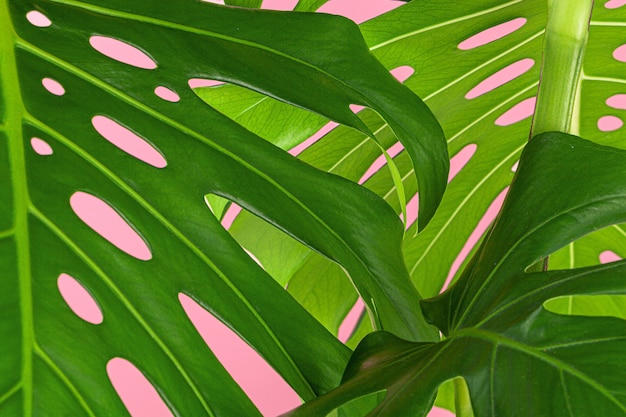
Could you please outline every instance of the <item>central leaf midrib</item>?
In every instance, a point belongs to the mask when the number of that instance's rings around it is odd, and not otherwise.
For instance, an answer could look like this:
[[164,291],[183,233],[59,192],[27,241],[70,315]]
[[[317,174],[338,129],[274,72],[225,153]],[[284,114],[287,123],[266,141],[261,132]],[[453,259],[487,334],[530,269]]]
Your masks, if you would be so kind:
[[17,62],[14,47],[17,36],[13,28],[7,2],[0,0],[0,78],[2,84],[0,90],[5,93],[0,99],[0,103],[5,103],[5,118],[3,126],[7,134],[8,155],[11,173],[11,182],[13,186],[13,227],[15,239],[17,274],[21,320],[21,340],[22,344],[21,357],[21,381],[23,393],[22,411],[25,417],[31,416],[33,408],[33,361],[34,325],[29,242],[28,213],[29,201],[26,177],[24,147],[22,129],[22,118],[24,111],[19,84],[17,70]]

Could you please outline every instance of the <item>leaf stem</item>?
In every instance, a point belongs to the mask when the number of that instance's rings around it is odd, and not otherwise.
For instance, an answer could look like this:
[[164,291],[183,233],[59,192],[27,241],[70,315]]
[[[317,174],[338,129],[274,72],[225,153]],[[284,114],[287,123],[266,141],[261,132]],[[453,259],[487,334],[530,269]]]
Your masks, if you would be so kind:
[[[548,0],[548,17],[543,47],[543,58],[536,106],[530,133],[529,139],[541,133],[553,131],[557,131],[574,134],[578,133],[578,127],[576,103],[580,96],[580,82],[583,60],[588,38],[590,21],[594,0]],[[528,272],[544,271],[548,269],[548,256],[529,267]]]
[[588,37],[588,30],[594,0],[549,0],[548,18],[543,47],[543,58],[537,102],[531,130],[531,138],[541,133],[552,131],[571,133],[571,126],[582,68],[583,59]]

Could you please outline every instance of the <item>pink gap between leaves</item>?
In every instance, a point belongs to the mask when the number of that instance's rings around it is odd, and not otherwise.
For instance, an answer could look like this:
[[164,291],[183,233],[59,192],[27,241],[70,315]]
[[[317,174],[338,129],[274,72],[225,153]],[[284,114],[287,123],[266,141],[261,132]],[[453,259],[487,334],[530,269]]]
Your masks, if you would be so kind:
[[301,403],[299,396],[286,383],[279,374],[264,361],[254,350],[230,329],[190,297],[181,293],[179,297],[179,301],[191,321],[205,342],[217,357],[225,368],[258,408],[264,416],[276,416],[293,408]]

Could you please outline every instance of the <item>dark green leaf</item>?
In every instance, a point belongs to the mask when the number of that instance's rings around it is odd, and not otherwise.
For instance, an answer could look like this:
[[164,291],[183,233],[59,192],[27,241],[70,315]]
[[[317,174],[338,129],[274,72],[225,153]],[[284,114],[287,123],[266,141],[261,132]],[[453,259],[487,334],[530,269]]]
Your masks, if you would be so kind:
[[626,151],[605,147],[562,133],[549,133],[533,138],[522,155],[518,172],[502,211],[489,235],[456,284],[441,296],[421,302],[426,314],[448,337],[440,343],[411,343],[383,332],[370,334],[355,351],[339,388],[306,404],[287,415],[292,416],[315,416],[357,397],[384,389],[387,395],[368,416],[426,415],[432,404],[437,387],[445,381],[460,375],[467,381],[475,414],[479,416],[569,416],[588,415],[621,416],[626,415],[626,362],[622,359],[626,346],[626,321],[617,318],[561,316],[549,312],[542,306],[548,300],[565,295],[626,294],[626,262],[566,270],[529,273],[526,268],[571,241],[598,228],[626,220]]

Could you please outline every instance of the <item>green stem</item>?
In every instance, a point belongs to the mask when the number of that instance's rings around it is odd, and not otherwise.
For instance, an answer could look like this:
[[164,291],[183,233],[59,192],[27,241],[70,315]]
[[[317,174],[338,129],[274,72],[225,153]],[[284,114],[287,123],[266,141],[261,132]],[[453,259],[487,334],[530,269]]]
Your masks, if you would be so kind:
[[543,58],[537,102],[531,130],[531,138],[541,133],[552,131],[571,132],[572,115],[574,114],[576,97],[578,92],[584,54],[587,42],[589,23],[594,0],[549,0],[548,19],[544,41],[543,52]]
[[[577,134],[578,130],[576,118],[576,103],[579,98],[583,59],[587,43],[589,26],[593,5],[593,0],[548,0],[548,18],[544,40],[540,83],[530,136],[531,138],[541,133],[555,131]],[[537,271],[548,270],[548,256],[530,267],[528,271]]]
[[455,409],[456,417],[474,417],[469,390],[466,381],[462,378],[457,378],[453,380],[455,392]]

